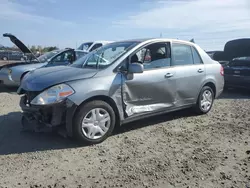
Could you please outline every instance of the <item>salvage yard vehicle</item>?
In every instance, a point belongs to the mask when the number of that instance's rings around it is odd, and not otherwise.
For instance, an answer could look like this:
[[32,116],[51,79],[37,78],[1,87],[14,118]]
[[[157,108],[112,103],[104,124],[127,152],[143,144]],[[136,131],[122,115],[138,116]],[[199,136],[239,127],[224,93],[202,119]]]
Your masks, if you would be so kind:
[[227,66],[224,67],[225,88],[233,87],[234,88],[241,88],[250,89],[250,57],[237,57],[239,58],[235,58],[229,62]]
[[[93,144],[102,142],[111,134],[115,126],[119,126],[126,123],[155,115],[174,111],[186,108],[193,108],[199,114],[206,114],[211,110],[214,100],[222,93],[224,85],[223,67],[218,62],[213,60],[196,44],[186,41],[170,39],[157,38],[155,39],[126,40],[108,44],[94,51],[79,59],[69,66],[60,66],[49,68],[37,69],[27,74],[24,78],[17,92],[21,96],[20,105],[23,112],[22,124],[25,129],[30,129],[34,128],[35,131],[43,131],[47,129],[55,129],[61,132],[65,130],[65,135],[71,137],[77,138],[80,142]],[[145,59],[150,53],[150,58]],[[144,53],[144,57],[140,54]]]
[[76,50],[69,48],[64,49],[60,50],[54,50],[46,53],[38,57],[35,56],[27,46],[26,46],[18,39],[13,35],[9,34],[4,34],[5,37],[9,37],[12,42],[25,54],[32,54],[28,56],[33,58],[34,59],[25,60],[25,61],[8,64],[3,65],[5,66],[0,67],[0,84],[2,84],[6,86],[19,86],[21,81],[25,74],[35,69],[44,67],[48,67],[71,64],[73,62],[77,59],[87,54],[87,52],[80,50]]
[[0,60],[5,60],[3,61],[12,60],[19,60],[23,61],[27,58],[24,54],[24,53],[18,51],[8,50],[3,50],[5,51],[0,51]]

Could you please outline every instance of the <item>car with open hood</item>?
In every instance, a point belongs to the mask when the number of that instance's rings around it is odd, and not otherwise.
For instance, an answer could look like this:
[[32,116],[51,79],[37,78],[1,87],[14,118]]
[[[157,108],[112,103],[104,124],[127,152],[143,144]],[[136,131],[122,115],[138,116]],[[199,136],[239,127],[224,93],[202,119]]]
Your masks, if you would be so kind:
[[9,38],[28,58],[26,60],[14,63],[8,64],[6,64],[0,67],[0,84],[3,84],[7,86],[19,86],[22,79],[24,75],[33,70],[39,68],[46,67],[50,67],[62,65],[68,65],[70,64],[79,58],[87,54],[88,53],[82,50],[77,50],[69,48],[47,52],[42,55],[38,57],[35,56],[27,46],[23,44],[20,40],[13,35],[11,34],[6,33],[2,35]]
[[[23,112],[22,124],[25,129],[38,131],[57,130],[67,136],[73,137],[84,143],[98,143],[104,141],[112,132],[115,126],[119,126],[132,121],[160,114],[187,108],[192,108],[199,114],[206,114],[211,110],[214,100],[222,93],[224,85],[223,66],[217,62],[211,59],[206,52],[196,44],[187,41],[159,38],[154,39],[145,39],[118,41],[113,43],[107,44],[79,59],[69,66],[60,66],[49,68],[37,69],[25,75],[17,92],[21,96],[20,105]],[[151,58],[145,59],[146,56]]]
[[225,76],[224,75],[225,83],[225,87],[226,89],[231,87],[234,88],[242,88],[250,90],[250,58],[249,56],[247,57],[238,57],[231,60],[229,62],[224,68],[224,72]]

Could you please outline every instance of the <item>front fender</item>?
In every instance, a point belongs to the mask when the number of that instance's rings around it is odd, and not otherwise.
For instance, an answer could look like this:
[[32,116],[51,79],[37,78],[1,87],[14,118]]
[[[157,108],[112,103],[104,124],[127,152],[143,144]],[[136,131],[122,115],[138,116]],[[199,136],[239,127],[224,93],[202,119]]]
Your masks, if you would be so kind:
[[111,75],[103,77],[94,77],[86,79],[73,81],[71,82],[67,82],[67,84],[71,86],[75,91],[75,93],[67,98],[79,106],[87,100],[94,97],[105,96],[103,97],[111,98],[114,102],[119,112],[120,118],[123,119],[123,107],[122,102],[121,81],[121,74],[111,74]]
[[18,82],[19,84],[22,75],[25,73],[29,72],[38,68],[39,68],[45,64],[38,63],[36,64],[24,65],[16,66],[11,68],[12,72],[11,75],[12,79],[14,82]]

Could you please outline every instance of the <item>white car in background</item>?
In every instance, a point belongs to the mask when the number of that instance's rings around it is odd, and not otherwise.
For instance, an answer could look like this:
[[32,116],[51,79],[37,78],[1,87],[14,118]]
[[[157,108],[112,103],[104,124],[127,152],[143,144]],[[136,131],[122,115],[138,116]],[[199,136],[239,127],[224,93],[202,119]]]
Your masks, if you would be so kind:
[[91,42],[85,42],[80,45],[77,49],[80,50],[87,51],[85,52],[90,52],[106,44],[114,42],[115,41],[93,41]]

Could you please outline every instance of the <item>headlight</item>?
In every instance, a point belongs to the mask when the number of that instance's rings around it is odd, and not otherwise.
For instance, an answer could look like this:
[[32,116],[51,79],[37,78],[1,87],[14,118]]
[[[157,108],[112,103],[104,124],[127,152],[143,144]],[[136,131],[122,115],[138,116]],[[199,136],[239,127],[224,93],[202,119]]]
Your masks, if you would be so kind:
[[62,101],[66,98],[74,93],[74,90],[69,86],[65,84],[60,84],[55,86],[54,86],[46,90],[34,98],[31,102],[31,104],[38,105],[43,105],[57,103]]

